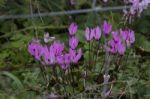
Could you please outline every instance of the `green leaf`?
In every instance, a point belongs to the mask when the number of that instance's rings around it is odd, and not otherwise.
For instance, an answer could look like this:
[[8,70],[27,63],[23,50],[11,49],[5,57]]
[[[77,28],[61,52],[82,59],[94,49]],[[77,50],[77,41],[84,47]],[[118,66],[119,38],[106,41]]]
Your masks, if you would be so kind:
[[23,85],[19,79],[20,78],[18,78],[14,75],[11,73],[5,71],[1,73],[3,74],[1,75],[4,75],[12,79],[12,81],[13,79],[19,89],[23,89],[24,88]]
[[85,42],[84,31],[82,30],[78,30],[78,32],[76,34],[80,42],[84,43]]
[[142,50],[146,52],[150,52],[150,41],[147,40],[145,36],[144,38],[144,36],[140,34],[136,34],[136,44],[135,42],[136,47],[137,47]]

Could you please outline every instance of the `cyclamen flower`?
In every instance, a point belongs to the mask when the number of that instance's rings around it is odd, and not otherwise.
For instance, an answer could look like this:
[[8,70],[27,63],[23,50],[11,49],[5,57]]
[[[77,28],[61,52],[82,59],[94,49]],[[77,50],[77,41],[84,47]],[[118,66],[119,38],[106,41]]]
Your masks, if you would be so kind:
[[67,65],[69,65],[71,61],[70,56],[69,52],[68,54],[67,52],[64,56],[64,63]]
[[99,40],[101,36],[101,31],[100,27],[97,26],[94,30],[95,30],[94,36],[95,40]]
[[106,45],[106,50],[109,52],[113,54],[116,54],[117,52],[117,48],[116,44],[114,40],[110,40],[108,43],[107,47]]
[[69,34],[72,36],[73,34],[74,36],[77,31],[78,27],[76,23],[71,23],[68,29],[69,30]]
[[132,45],[135,41],[135,38],[134,31],[130,30],[129,30],[127,39]]
[[63,65],[64,63],[64,56],[62,55],[60,55],[56,57],[58,64]]
[[82,51],[80,48],[76,53],[76,50],[71,49],[68,51],[70,52],[59,56],[57,56],[57,61],[61,68],[65,70],[69,68],[71,62],[72,63],[77,63],[81,57],[82,55]]
[[125,8],[124,11],[125,16],[128,16],[128,13],[130,16],[130,13],[133,17],[133,15],[137,15],[140,16],[140,15],[143,11],[143,10],[147,9],[150,3],[150,0],[125,0],[125,3],[130,4],[131,4],[130,10],[128,12]]
[[49,47],[45,45],[42,50],[41,52],[43,56],[44,60],[44,62],[42,63],[49,64],[53,64],[57,63],[57,56],[62,55],[64,49],[64,45],[63,44],[58,42],[53,42],[55,43],[51,43],[53,44]]
[[108,43],[108,47],[106,47],[107,51],[108,51],[113,54],[116,54],[117,53],[121,55],[125,55],[124,54],[126,50],[126,46],[121,42],[121,39],[118,39],[117,43],[114,39],[110,40]]
[[58,56],[57,57],[57,61],[61,68],[65,70],[69,68],[71,62],[70,55],[71,54],[66,53],[66,54]]
[[124,30],[120,29],[120,35],[123,40],[126,40],[128,35],[128,31],[126,30],[122,31]]
[[107,35],[111,32],[112,28],[112,25],[106,21],[104,21],[103,26],[103,31],[105,35]]
[[43,46],[39,44],[39,41],[38,41],[34,39],[33,39],[28,46],[28,51],[31,55],[35,57],[36,60],[40,60],[42,53],[41,54],[42,47]]
[[134,31],[132,30],[123,30],[125,31],[121,30],[120,31],[120,35],[122,39],[126,42],[127,46],[127,47],[131,47],[129,46],[135,42],[135,38]]
[[140,1],[138,0],[130,0],[130,3],[132,3],[132,5],[130,9],[130,13],[134,15],[135,14],[137,9],[138,9]]
[[93,39],[94,35],[94,29],[91,29],[91,30],[87,27],[85,31],[85,37],[87,41],[91,41]]
[[50,47],[51,50],[52,48],[53,52],[56,56],[61,55],[64,50],[64,44],[59,42],[54,42]]
[[42,50],[44,61],[45,64],[55,64],[56,62],[56,58],[54,54],[54,50],[49,48],[46,46],[44,46]]
[[42,55],[41,50],[42,50],[42,46],[41,45],[37,46],[37,49],[35,51],[35,58],[36,60],[40,60]]
[[77,37],[73,36],[69,39],[69,46],[73,49],[74,49],[78,46],[79,40],[78,41]]
[[64,55],[60,55],[62,56],[57,56],[57,61],[60,66],[64,71],[65,69],[66,71],[67,67],[65,63]]
[[113,54],[117,53],[121,55],[123,55],[124,54],[126,50],[126,45],[128,47],[132,44],[134,43],[135,39],[134,31],[130,30],[123,30],[121,28],[119,32],[116,32],[118,31],[112,32],[112,40],[109,41],[108,44],[107,50],[111,53]]
[[82,50],[80,48],[77,53],[76,50],[69,49],[71,50],[69,50],[70,58],[72,63],[77,63],[81,57],[82,55]]
[[120,55],[124,55],[124,54],[126,50],[126,48],[124,44],[120,42],[118,43],[117,44],[117,50]]
[[113,31],[112,33],[112,37],[113,39],[116,43],[120,41],[120,37],[118,31]]

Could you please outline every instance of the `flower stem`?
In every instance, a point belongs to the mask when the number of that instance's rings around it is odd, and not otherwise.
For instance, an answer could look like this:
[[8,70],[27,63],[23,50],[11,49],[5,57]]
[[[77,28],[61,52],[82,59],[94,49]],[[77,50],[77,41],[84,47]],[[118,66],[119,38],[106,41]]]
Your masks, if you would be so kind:
[[66,92],[66,87],[63,85],[67,85],[65,83],[65,78],[66,78],[64,73],[65,72],[61,70],[61,69],[60,67],[61,74],[63,86],[64,90],[64,94],[66,95],[67,91]]
[[90,67],[91,62],[90,53],[91,49],[90,48],[90,40],[89,42],[89,69]]
[[99,52],[98,54],[99,51],[100,43],[99,41],[97,47],[96,52],[96,56],[94,61],[94,65],[96,65],[97,60]]
[[43,66],[41,65],[39,65],[40,69],[42,73],[43,79],[45,80],[46,84],[46,90],[48,88],[49,84],[49,80],[47,79],[45,71],[46,71],[44,67],[44,64]]
[[70,68],[71,72],[72,84],[73,89],[73,93],[75,93],[74,84],[73,85],[74,81],[74,80],[72,68]]
[[105,94],[107,94],[108,87],[107,83],[108,83],[110,77],[109,74],[109,70],[110,60],[109,53],[106,48],[105,48],[107,44],[107,39],[105,35],[104,37],[104,41],[105,55],[104,68],[104,76],[103,74],[104,78],[104,83],[103,81],[104,85],[102,93],[102,99],[105,99],[109,96]]

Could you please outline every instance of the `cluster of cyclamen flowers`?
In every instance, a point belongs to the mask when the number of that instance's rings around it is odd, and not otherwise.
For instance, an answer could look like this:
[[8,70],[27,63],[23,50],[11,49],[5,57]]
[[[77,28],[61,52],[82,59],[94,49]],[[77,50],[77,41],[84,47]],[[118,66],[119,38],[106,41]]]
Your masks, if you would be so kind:
[[123,1],[127,4],[131,4],[131,7],[129,11],[125,10],[124,11],[125,15],[129,13],[132,15],[136,15],[136,13],[139,17],[140,15],[143,11],[143,10],[147,9],[150,3],[150,0],[125,0]]
[[[150,0],[123,0],[125,4],[130,4],[131,6],[129,10],[125,9],[123,10],[124,12],[125,17],[127,14],[127,16],[130,15],[135,16],[136,15],[140,16],[140,15],[143,11],[143,10],[147,9],[150,4]],[[107,0],[103,0],[105,3],[109,1]]]
[[135,39],[134,31],[130,30],[131,29],[124,30],[120,29],[119,31],[112,31],[112,25],[106,21],[104,21],[102,28],[102,29],[98,26],[95,28],[89,28],[87,27],[85,31],[85,36],[86,40],[90,42],[92,39],[99,40],[103,32],[104,34],[104,35],[106,38],[106,40],[110,33],[111,33],[112,38],[109,40],[105,46],[106,50],[112,54],[117,54],[117,53],[121,55],[123,55],[125,52],[127,47],[129,47],[134,43]]
[[29,43],[28,47],[28,51],[36,60],[41,62],[42,64],[51,65],[55,64],[59,64],[61,68],[65,70],[69,68],[71,63],[77,63],[81,57],[82,55],[82,51],[81,49],[77,50],[76,49],[78,45],[79,41],[75,35],[75,34],[77,31],[78,26],[74,23],[72,23],[69,27],[69,29],[68,27],[70,37],[69,41],[69,45],[70,47],[68,52],[65,52],[64,48],[65,48],[64,44],[58,41],[54,41],[50,46],[46,45],[42,45],[38,40],[34,39]]
[[[64,43],[62,43],[58,41],[53,41],[50,46],[46,45],[46,44],[44,45],[40,44],[39,40],[34,39],[29,43],[28,48],[29,53],[38,61],[39,61],[43,64],[49,65],[58,64],[62,67],[61,68],[65,70],[69,68],[72,63],[74,63],[74,64],[78,62],[82,55],[82,51],[80,47],[77,51],[77,48],[79,41],[75,34],[76,34],[78,27],[76,24],[77,23],[72,23],[69,27],[68,29],[69,33],[69,49],[67,53],[64,49],[65,48]],[[106,21],[104,21],[104,22],[101,29],[99,26],[94,27],[96,28],[91,28],[87,27],[85,31],[85,36],[86,40],[90,43],[90,41],[94,39],[94,40],[98,41],[101,37],[102,33],[108,41],[106,44],[104,44],[105,49],[112,54],[117,54],[123,55],[128,47],[129,47],[134,43],[135,39],[134,31],[130,30],[131,29],[123,30],[121,29],[117,31],[112,31],[112,25]],[[111,39],[108,39],[109,34],[111,34]]]
[[108,40],[108,46],[106,48],[110,53],[114,54],[119,53],[117,54],[123,55],[125,52],[127,47],[129,47],[134,43],[135,39],[134,32],[131,30],[123,30],[119,29],[121,30],[112,32],[112,38],[109,42]]

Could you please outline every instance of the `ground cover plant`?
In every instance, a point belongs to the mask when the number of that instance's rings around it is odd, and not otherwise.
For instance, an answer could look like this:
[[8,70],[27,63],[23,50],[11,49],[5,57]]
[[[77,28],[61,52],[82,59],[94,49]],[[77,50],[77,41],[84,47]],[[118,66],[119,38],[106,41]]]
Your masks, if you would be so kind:
[[[150,99],[150,28],[150,10],[149,8],[150,0],[126,0],[122,1],[118,0],[64,0],[60,1],[52,0],[27,0],[23,1],[15,0],[10,1],[6,0],[2,0],[0,3],[0,10],[1,15],[14,15],[22,13],[24,17],[27,13],[32,16],[28,18],[4,17],[0,17],[0,61],[0,98],[3,99],[55,99],[53,98],[60,99],[62,98],[67,99],[117,99]],[[42,13],[48,12],[69,11],[75,11],[89,8],[93,9],[97,7],[107,9],[110,7],[122,6],[126,5],[125,9],[122,9],[118,11],[109,10],[105,12],[97,12],[97,9],[87,13],[71,14],[67,14],[60,16],[42,16]],[[33,16],[37,12],[38,17]]]

